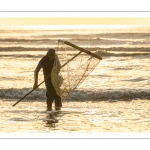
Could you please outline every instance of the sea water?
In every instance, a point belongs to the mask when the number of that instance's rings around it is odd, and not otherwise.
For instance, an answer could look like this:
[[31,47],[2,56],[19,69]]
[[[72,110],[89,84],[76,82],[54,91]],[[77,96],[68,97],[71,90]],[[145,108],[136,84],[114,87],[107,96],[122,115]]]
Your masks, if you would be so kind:
[[[43,29],[1,29],[0,36],[0,103],[1,111],[0,121],[1,127],[0,132],[32,132],[36,133],[47,132],[64,132],[62,133],[71,132],[150,132],[150,127],[149,110],[150,86],[149,67],[150,63],[149,59],[150,55],[150,35],[149,28],[140,27],[136,28],[132,27],[133,28],[97,29],[65,29],[61,30]],[[50,114],[46,112],[45,89],[45,85],[43,84],[13,108],[12,105],[30,91],[31,91],[34,83],[34,71],[39,61],[46,53],[49,48],[57,48],[59,39],[69,41],[92,52],[97,50],[101,51],[103,59],[88,77],[67,99],[63,100],[63,107],[61,111]],[[39,83],[43,81],[43,74],[40,70],[39,77]]]

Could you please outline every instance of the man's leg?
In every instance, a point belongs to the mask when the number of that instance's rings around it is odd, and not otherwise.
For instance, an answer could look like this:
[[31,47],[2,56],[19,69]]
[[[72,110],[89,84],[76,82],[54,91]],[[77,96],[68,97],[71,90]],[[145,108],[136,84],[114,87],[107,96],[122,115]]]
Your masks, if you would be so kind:
[[47,106],[47,110],[50,110],[48,111],[52,110],[52,104],[54,100],[53,93],[53,87],[50,81],[51,80],[47,80],[45,83],[46,87],[46,95],[47,99],[46,100]]
[[62,106],[62,104],[61,97],[57,94],[55,90],[54,89],[53,97],[54,95],[55,103],[55,108],[56,110],[60,110]]
[[62,106],[61,98],[56,92],[50,80],[47,80],[45,83],[47,91],[46,93],[47,99],[47,105],[48,107],[52,107],[52,104],[55,99],[55,109],[57,110],[58,109],[59,111]]
[[46,93],[47,99],[46,100],[47,106],[47,110],[50,111],[52,110],[52,104],[54,100],[52,96],[50,94],[49,95],[47,91]]

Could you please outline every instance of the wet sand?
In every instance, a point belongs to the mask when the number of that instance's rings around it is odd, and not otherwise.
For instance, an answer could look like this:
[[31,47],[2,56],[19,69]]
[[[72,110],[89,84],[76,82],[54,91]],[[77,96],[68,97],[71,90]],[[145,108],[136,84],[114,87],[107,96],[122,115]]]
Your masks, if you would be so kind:
[[46,112],[46,105],[45,101],[35,101],[29,102],[28,100],[24,100],[18,104],[14,107],[11,106],[18,100],[10,100],[0,100],[0,113],[1,113],[0,117],[0,121],[1,127],[0,132],[3,133],[17,132],[26,133],[101,133],[122,132],[126,133],[137,132],[150,132],[150,118],[149,120],[150,113],[149,108],[150,110],[150,100],[138,100],[138,99],[130,101],[95,101],[91,100],[85,101],[63,101],[63,107],[61,111]]

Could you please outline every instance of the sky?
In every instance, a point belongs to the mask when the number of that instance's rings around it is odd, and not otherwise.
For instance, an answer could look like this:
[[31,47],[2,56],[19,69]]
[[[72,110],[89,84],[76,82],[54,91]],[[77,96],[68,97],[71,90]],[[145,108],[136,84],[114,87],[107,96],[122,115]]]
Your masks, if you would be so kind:
[[132,18],[123,17],[125,18],[115,17],[95,17],[81,17],[83,18],[77,17],[52,17],[54,18],[50,17],[35,17],[37,18],[33,17],[32,18],[26,17],[17,18],[11,17],[7,17],[5,18],[0,18],[0,24],[1,26],[22,25],[150,25],[150,18],[136,18],[130,17]]
[[112,16],[110,17],[106,16],[100,17],[102,16],[90,17],[86,16],[80,17],[60,16],[56,16],[56,18],[55,15],[52,17],[45,17],[31,16],[33,17],[24,16],[20,17],[16,16],[9,17],[11,16],[1,17],[0,15],[0,28],[3,29],[9,28],[18,29],[22,28],[25,29],[89,29],[107,28],[120,28],[125,27],[125,28],[129,27],[140,26],[146,26],[150,27],[150,17],[118,17]]
[[42,11],[43,12],[37,11],[0,11],[0,27],[5,26],[37,26],[35,25],[44,26],[49,26],[47,25],[54,26],[74,26],[72,25],[79,26],[109,26],[107,25],[112,26],[135,25],[150,25],[150,12],[143,12],[139,11],[133,12],[129,11],[111,11],[107,12],[103,11],[98,11],[94,12],[86,11],[85,12],[83,8],[83,11],[67,11],[69,12],[62,11],[46,11],[48,12]]

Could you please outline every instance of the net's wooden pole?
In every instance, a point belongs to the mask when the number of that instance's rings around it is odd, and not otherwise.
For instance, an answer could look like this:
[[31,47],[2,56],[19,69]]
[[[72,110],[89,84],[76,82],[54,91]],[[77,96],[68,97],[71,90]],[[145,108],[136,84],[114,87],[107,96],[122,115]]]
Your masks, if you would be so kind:
[[89,55],[90,55],[97,58],[98,59],[102,60],[102,57],[99,56],[89,51],[75,45],[71,43],[66,41],[61,41],[63,42],[67,45],[68,45],[81,51],[88,54]]

